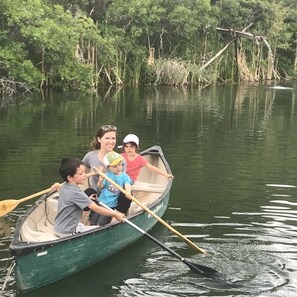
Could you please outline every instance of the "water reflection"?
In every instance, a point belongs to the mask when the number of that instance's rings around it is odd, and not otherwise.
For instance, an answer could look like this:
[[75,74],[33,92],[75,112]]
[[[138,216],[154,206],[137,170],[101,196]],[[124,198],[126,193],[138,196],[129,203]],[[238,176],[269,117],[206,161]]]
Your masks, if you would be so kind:
[[[57,164],[65,155],[82,157],[88,149],[88,145],[99,124],[112,123],[119,127],[118,141],[131,132],[139,134],[141,149],[156,144],[161,145],[175,175],[170,202],[166,218],[174,227],[208,252],[207,256],[198,254],[159,224],[152,232],[155,237],[181,255],[192,262],[213,268],[222,274],[222,281],[202,277],[191,272],[188,267],[148,240],[143,239],[115,256],[73,276],[25,295],[16,294],[13,277],[9,278],[3,296],[80,296],[86,292],[93,296],[277,296],[295,296],[297,292],[297,262],[296,251],[297,241],[296,164],[297,128],[295,100],[295,86],[290,90],[271,89],[265,86],[231,86],[210,88],[202,92],[163,88],[110,90],[99,98],[70,95],[53,95],[50,100],[28,101],[21,105],[2,106],[0,117],[0,148],[2,152],[0,157],[1,199],[18,199],[46,188],[58,179]],[[0,220],[0,248],[1,260],[0,285],[4,284],[9,256],[8,248],[17,218],[24,213],[34,201],[28,201]],[[231,287],[227,284],[238,284]]]

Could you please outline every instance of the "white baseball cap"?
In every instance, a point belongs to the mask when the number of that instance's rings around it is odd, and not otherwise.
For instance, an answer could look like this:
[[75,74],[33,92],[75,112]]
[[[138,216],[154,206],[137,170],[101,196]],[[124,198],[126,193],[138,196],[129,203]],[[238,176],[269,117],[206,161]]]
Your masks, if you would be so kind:
[[123,145],[124,144],[131,142],[135,143],[138,148],[139,144],[139,138],[134,134],[129,134],[127,135],[126,135],[123,141]]

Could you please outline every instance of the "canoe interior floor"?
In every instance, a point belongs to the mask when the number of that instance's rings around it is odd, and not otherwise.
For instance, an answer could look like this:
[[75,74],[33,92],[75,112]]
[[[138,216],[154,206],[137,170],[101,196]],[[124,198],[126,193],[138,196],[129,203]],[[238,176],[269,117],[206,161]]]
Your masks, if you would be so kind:
[[[21,240],[27,242],[38,242],[51,241],[59,238],[55,234],[54,236],[53,227],[54,222],[57,212],[59,195],[56,193],[51,196],[45,200],[37,201],[40,205],[27,217],[22,226],[20,234]],[[157,199],[160,197],[160,193],[163,192],[166,186],[148,184],[146,183],[138,183],[132,190],[133,196],[137,198],[143,204],[148,207]],[[134,202],[132,202],[129,211],[128,209],[127,218],[143,210],[142,209],[141,206],[139,206]]]

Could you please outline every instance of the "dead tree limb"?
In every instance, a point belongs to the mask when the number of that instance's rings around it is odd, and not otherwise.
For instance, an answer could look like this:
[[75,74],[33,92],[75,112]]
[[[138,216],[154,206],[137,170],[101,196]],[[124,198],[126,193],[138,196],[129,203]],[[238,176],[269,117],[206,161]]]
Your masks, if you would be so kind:
[[[199,71],[202,71],[203,70],[215,60],[226,51],[231,44],[236,38],[237,37],[233,37],[233,39],[223,48],[213,57],[203,65],[200,67]],[[245,32],[246,30],[252,26],[252,23],[250,24],[241,31],[241,32]],[[227,28],[226,30],[228,30]]]
[[224,51],[227,50],[228,47],[232,44],[235,39],[234,37],[231,41],[214,56],[212,58],[199,68],[199,71],[202,71],[203,70],[215,60],[222,54],[223,54]]
[[227,29],[223,28],[216,28],[217,31],[223,32],[230,33],[233,38],[240,37],[242,37],[248,39],[253,40],[257,42],[261,42],[264,40],[266,40],[266,37],[261,35],[256,35],[252,33],[246,32],[245,33],[245,29],[240,31],[241,30],[236,30],[231,28]]

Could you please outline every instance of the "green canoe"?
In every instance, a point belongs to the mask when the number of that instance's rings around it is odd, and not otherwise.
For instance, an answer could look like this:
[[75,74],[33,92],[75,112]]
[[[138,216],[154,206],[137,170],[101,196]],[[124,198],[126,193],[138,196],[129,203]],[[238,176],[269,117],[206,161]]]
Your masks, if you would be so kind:
[[[119,223],[111,224],[88,231],[64,238],[57,238],[52,231],[57,208],[58,192],[40,198],[28,212],[17,220],[15,232],[10,247],[10,252],[14,259],[15,263],[14,269],[16,284],[19,291],[26,292],[51,283],[75,273],[108,257],[121,250],[137,240],[143,235],[126,223]],[[143,167],[138,180],[132,188],[134,196],[153,212],[160,217],[164,214],[168,204],[172,181]],[[127,214],[127,218],[145,231],[150,230],[158,221],[133,202]],[[150,163],[164,171],[172,172],[159,146],[154,146],[141,153]]]

